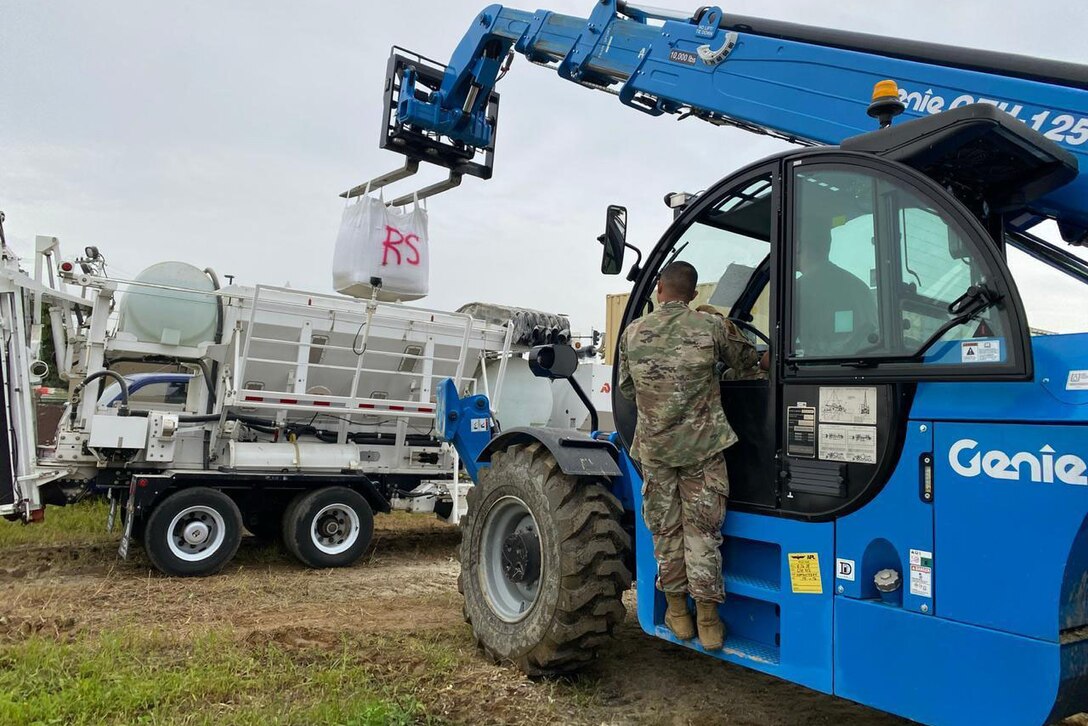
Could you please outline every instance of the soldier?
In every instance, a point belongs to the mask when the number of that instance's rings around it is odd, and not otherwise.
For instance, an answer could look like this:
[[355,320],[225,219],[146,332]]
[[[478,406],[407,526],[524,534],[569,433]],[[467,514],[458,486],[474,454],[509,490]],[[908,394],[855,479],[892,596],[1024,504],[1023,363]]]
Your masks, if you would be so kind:
[[652,536],[658,569],[657,585],[667,599],[666,624],[677,637],[686,641],[696,634],[687,602],[689,592],[696,603],[699,642],[708,650],[721,649],[726,634],[717,609],[724,599],[720,548],[729,487],[723,451],[738,440],[726,419],[720,397],[718,361],[737,371],[753,369],[760,361],[755,349],[733,324],[720,316],[691,310],[688,305],[696,296],[697,272],[691,264],[678,261],[665,266],[657,284],[658,309],[633,322],[624,332],[619,347],[621,394],[636,401],[638,420],[630,452],[643,471],[643,515]]
[[[795,302],[798,349],[807,357],[849,355],[877,342],[879,330],[875,293],[858,275],[869,276],[864,256],[855,255],[854,262],[866,269],[854,272],[844,269],[831,260],[832,230],[833,221],[824,213],[802,216],[802,228],[806,234],[799,241],[797,267],[801,274],[795,283]],[[868,263],[874,263],[873,251],[869,246]]]

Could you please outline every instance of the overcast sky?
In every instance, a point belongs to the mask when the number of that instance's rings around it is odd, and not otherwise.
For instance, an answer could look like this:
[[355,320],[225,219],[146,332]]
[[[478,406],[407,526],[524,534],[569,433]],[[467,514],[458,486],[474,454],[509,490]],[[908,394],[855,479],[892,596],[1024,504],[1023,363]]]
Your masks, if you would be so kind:
[[[483,3],[479,0],[121,2],[3,0],[0,11],[0,208],[7,213],[7,235],[22,255],[31,252],[34,234],[54,234],[71,254],[89,243],[101,246],[116,274],[133,275],[154,262],[174,258],[236,276],[240,282],[278,284],[321,291],[331,290],[331,256],[342,207],[339,191],[401,164],[403,157],[377,149],[386,58],[393,43],[445,60]],[[599,275],[600,247],[596,243],[608,202],[630,207],[629,239],[648,251],[672,218],[661,200],[666,191],[703,189],[728,173],[785,145],[737,130],[634,113],[611,96],[582,89],[519,57],[502,85],[502,116],[494,178],[488,182],[466,177],[460,188],[429,201],[432,260],[430,307],[452,308],[475,299],[571,313],[577,329],[604,325],[604,294],[627,290],[625,281]],[[733,0],[727,12],[1088,63],[1088,4],[1068,1],[1050,12],[1024,0],[906,0],[818,2]],[[1084,323],[1083,288],[1074,307],[1028,269],[1024,283],[1032,325],[1051,329]],[[593,0],[533,0],[524,6],[586,16]],[[443,176],[433,170],[394,190],[405,191]],[[680,0],[654,0],[653,4],[693,10]]]

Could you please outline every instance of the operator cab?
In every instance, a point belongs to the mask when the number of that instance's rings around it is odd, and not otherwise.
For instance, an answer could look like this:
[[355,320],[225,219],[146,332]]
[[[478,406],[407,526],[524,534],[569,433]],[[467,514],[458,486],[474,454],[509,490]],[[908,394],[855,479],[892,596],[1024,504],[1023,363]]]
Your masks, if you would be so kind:
[[[673,260],[689,261],[699,272],[698,296],[692,306],[709,305],[744,329],[758,348],[770,350],[770,372],[726,371],[721,380],[723,407],[741,442],[727,450],[732,506],[816,519],[831,518],[861,506],[879,491],[897,462],[916,382],[925,381],[1027,380],[1033,373],[1029,330],[1020,298],[1003,257],[1005,231],[1026,204],[1076,177],[1075,159],[1020,123],[988,109],[970,108],[902,124],[831,148],[807,149],[770,158],[721,181],[685,208],[640,269],[622,326],[653,310],[657,276]],[[619,434],[629,445],[638,412],[613,386],[613,409]],[[623,249],[607,234],[612,269],[619,269]]]

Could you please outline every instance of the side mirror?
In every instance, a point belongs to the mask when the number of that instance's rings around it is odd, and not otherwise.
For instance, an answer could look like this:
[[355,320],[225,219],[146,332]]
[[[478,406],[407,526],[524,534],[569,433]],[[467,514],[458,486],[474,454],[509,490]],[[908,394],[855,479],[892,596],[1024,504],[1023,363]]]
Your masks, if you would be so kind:
[[605,233],[598,238],[604,247],[602,259],[601,272],[608,275],[620,274],[622,267],[626,242],[627,212],[626,207],[615,205],[609,205],[606,214],[606,224]]
[[553,380],[571,378],[578,367],[578,356],[574,348],[568,345],[544,345],[532,348],[529,355],[529,366],[532,373],[538,377],[548,378]]
[[569,345],[545,345],[532,348],[529,355],[529,366],[531,371],[535,376],[555,380],[565,379],[586,408],[590,415],[591,431],[595,432],[599,431],[599,415],[591,400],[579,384],[574,376],[579,364],[578,354],[574,348]]

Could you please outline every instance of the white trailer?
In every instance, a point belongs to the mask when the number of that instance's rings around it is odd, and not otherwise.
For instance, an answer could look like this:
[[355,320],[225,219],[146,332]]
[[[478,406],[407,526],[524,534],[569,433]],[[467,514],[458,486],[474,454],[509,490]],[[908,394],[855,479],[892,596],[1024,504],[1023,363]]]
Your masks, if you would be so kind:
[[[0,464],[10,483],[0,487],[0,516],[29,522],[42,518],[45,504],[65,504],[94,492],[105,493],[124,514],[123,557],[133,541],[141,542],[154,565],[170,575],[206,575],[221,569],[235,554],[244,528],[259,536],[280,536],[293,556],[312,567],[344,566],[355,561],[370,544],[374,514],[398,506],[416,511],[435,511],[455,524],[464,510],[464,489],[454,452],[434,436],[434,391],[441,380],[451,377],[463,392],[485,392],[499,402],[508,361],[537,343],[554,342],[570,334],[565,317],[511,308],[506,322],[400,304],[266,286],[221,285],[213,272],[174,262],[155,265],[130,282],[107,276],[103,257],[92,247],[77,259],[64,259],[55,238],[37,237],[34,277],[25,273],[5,243],[0,261],[0,397],[0,423],[6,434],[0,448]],[[49,317],[57,369],[70,384],[71,400],[52,447],[36,448],[34,385],[47,373],[50,362],[38,359],[44,314]],[[128,399],[128,380],[115,369],[132,362],[169,364],[191,375],[182,400],[163,406]],[[101,392],[111,384],[118,400],[112,407]]]

